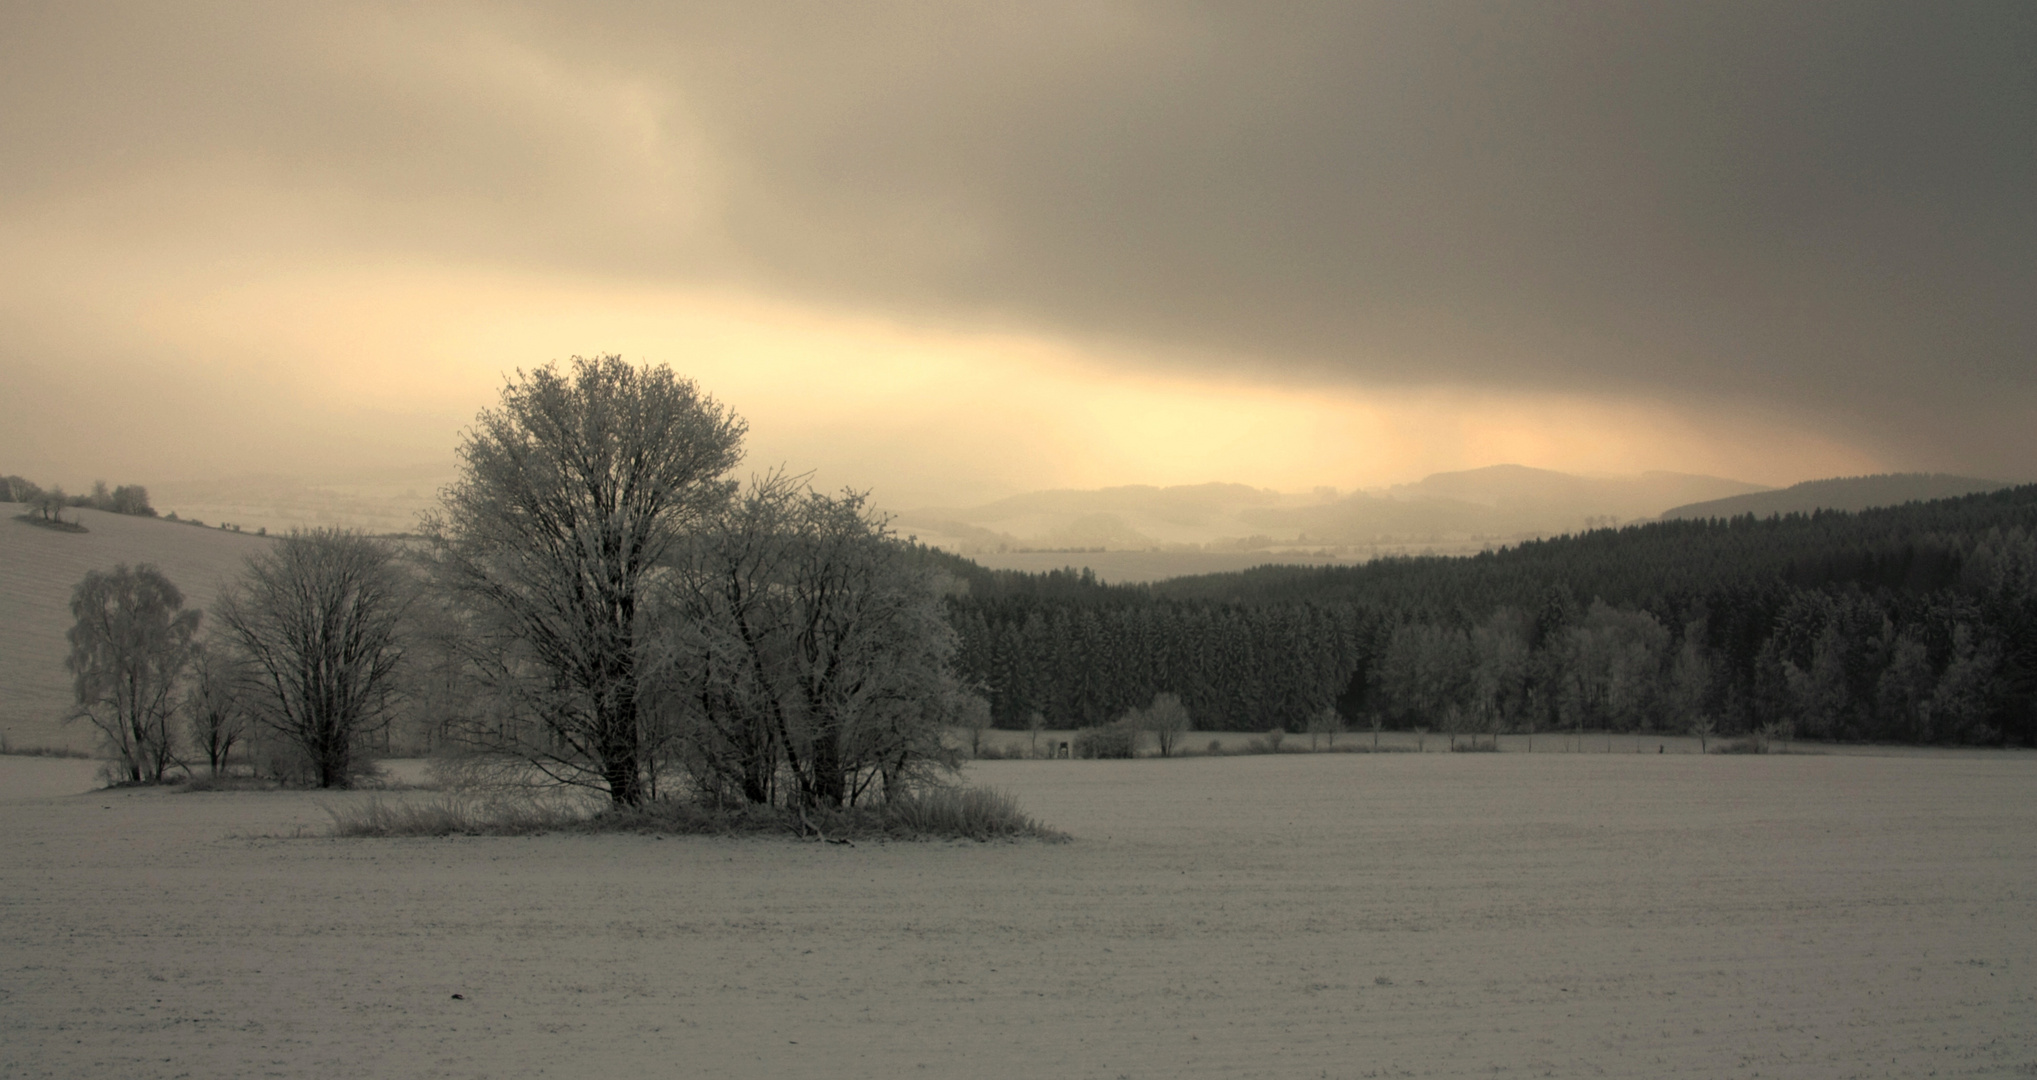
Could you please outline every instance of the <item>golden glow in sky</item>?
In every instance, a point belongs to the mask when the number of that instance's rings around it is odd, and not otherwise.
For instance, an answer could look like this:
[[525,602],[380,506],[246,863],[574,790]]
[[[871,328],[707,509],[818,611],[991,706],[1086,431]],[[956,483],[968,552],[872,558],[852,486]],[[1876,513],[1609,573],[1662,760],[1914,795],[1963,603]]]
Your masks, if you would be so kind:
[[[275,5],[98,16],[54,7],[0,40],[0,374],[9,390],[0,469],[65,484],[192,481],[246,474],[451,473],[458,428],[494,401],[505,372],[585,353],[672,365],[750,421],[749,467],[788,466],[902,509],[1049,488],[1232,482],[1285,491],[1370,488],[1504,462],[1596,475],[1668,470],[1771,484],[1866,472],[1942,470],[2022,480],[2037,413],[2029,371],[2027,161],[2009,151],[2024,67],[1961,68],[1976,98],[1942,115],[1890,111],[1868,90],[1938,78],[1921,68],[1868,79],[1771,65],[1774,27],[1687,24],[1670,8],[1631,20],[1513,19],[1503,52],[1465,53],[1468,14],[1388,3],[1260,20],[1245,34],[1219,9],[976,8],[767,11],[751,5],[547,5],[388,9],[355,16]],[[1855,110],[1863,124],[1807,141],[1806,100]],[[1598,73],[1634,71],[1669,79],[1651,98]]]
[[[978,499],[1037,488],[1237,482],[1288,491],[1381,486],[1436,472],[1510,461],[1575,472],[1626,473],[1658,468],[1781,483],[1813,474],[1872,471],[1864,456],[1814,438],[1703,428],[1661,404],[1431,388],[1331,389],[1184,373],[1135,354],[1006,330],[929,327],[729,292],[654,288],[628,282],[519,276],[485,269],[338,265],[229,283],[133,279],[80,319],[108,337],[108,346],[186,358],[220,381],[259,388],[265,410],[321,416],[379,446],[374,464],[449,462],[456,426],[491,402],[506,370],[579,354],[617,352],[632,360],[671,364],[750,420],[748,467],[812,470],[821,485],[875,487],[880,498],[902,505]],[[346,465],[291,450],[266,463],[333,475]]]

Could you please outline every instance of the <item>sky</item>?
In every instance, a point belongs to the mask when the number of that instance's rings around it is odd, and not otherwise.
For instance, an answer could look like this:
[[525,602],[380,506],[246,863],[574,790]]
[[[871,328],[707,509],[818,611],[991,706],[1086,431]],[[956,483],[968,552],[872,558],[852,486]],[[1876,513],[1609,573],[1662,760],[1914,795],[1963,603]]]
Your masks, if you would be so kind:
[[917,3],[75,4],[22,0],[0,11],[0,469],[48,482],[170,482],[246,474],[450,476],[459,432],[517,370],[596,353],[673,366],[750,421],[747,469],[786,465],[901,508],[1051,488],[1234,481],[1289,491],[1378,486],[1501,461],[1590,473],[1693,471],[1769,484],[1882,471],[1942,471],[2037,481],[2037,6],[2015,2],[1401,3]]

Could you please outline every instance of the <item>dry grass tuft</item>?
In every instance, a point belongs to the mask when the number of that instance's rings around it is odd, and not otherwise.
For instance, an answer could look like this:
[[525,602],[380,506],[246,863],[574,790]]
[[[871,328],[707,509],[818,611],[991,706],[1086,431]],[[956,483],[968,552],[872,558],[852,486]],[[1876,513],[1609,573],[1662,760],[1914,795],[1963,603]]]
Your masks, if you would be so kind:
[[333,835],[345,837],[438,837],[454,835],[516,836],[583,828],[590,818],[583,804],[526,797],[475,798],[457,795],[443,795],[425,800],[384,800],[378,796],[350,805],[325,807],[334,820]]
[[519,836],[553,832],[613,832],[725,836],[797,836],[833,841],[876,839],[1068,840],[1067,835],[1033,820],[1006,792],[982,788],[933,788],[878,805],[798,812],[767,806],[718,807],[684,800],[659,801],[632,808],[594,808],[583,798],[541,798],[527,794],[484,796],[449,794],[422,800],[384,800],[378,796],[350,804],[326,807],[334,822],[332,835],[347,837]]
[[269,791],[278,790],[282,787],[281,783],[271,778],[239,773],[229,773],[220,775],[191,775],[177,782],[176,790],[180,793],[232,792],[245,791]]
[[768,806],[717,807],[689,801],[662,801],[635,808],[606,810],[590,819],[585,827],[595,831],[623,831],[702,835],[788,835],[834,841],[882,839],[913,840],[945,839],[1000,840],[1035,839],[1057,842],[1070,838],[1028,817],[1008,793],[991,789],[934,787],[880,804],[799,812]]

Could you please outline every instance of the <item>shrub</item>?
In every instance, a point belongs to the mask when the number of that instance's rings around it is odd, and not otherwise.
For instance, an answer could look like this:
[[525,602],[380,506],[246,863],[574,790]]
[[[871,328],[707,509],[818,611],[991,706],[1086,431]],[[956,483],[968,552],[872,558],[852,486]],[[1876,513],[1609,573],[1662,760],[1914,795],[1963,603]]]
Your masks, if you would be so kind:
[[1276,754],[1281,752],[1281,747],[1287,733],[1283,728],[1276,727],[1266,732],[1263,737],[1250,740],[1247,745],[1248,752],[1261,754],[1270,753]]
[[1136,756],[1139,728],[1122,720],[1104,726],[1085,728],[1075,733],[1072,750],[1076,758],[1107,759],[1128,759]]
[[1208,744],[1206,749],[1208,754],[1213,755],[1221,755],[1225,752],[1221,741],[1217,739],[1211,739]]
[[1498,752],[1497,740],[1491,740],[1484,742],[1479,742],[1474,739],[1467,739],[1466,741],[1453,743],[1450,747],[1452,753]]
[[1024,813],[1011,795],[998,789],[934,787],[887,801],[881,808],[888,834],[916,838],[965,838],[977,840],[1032,838],[1058,841],[1067,839],[1066,835],[1041,824]]

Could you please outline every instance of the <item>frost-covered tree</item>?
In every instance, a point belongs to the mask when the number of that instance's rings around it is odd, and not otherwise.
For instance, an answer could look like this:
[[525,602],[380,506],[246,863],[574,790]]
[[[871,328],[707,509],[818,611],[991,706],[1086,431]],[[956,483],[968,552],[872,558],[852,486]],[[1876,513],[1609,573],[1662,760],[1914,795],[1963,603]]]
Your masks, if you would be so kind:
[[71,717],[88,721],[97,729],[121,779],[131,782],[159,782],[175,761],[176,691],[190,660],[201,617],[199,610],[184,610],[182,593],[152,564],[131,567],[121,564],[110,571],[90,571],[73,590],[71,605],[74,624],[66,636],[71,647],[66,666],[73,676],[76,708]]
[[664,648],[654,684],[660,714],[676,717],[684,740],[683,759],[708,795],[802,806],[840,806],[879,791],[889,796],[954,764],[941,736],[974,714],[976,698],[953,675],[956,637],[944,614],[932,576],[856,493],[833,497],[812,492],[793,479],[775,475],[758,481],[678,553],[659,607]]
[[498,408],[482,412],[460,446],[462,473],[425,526],[436,574],[466,618],[474,672],[494,693],[501,709],[466,734],[484,747],[519,755],[559,781],[598,788],[619,805],[637,805],[651,790],[657,722],[641,701],[651,591],[679,541],[701,529],[727,502],[734,485],[723,478],[737,461],[745,424],[669,367],[634,367],[614,355],[521,372],[504,388]]
[[1154,734],[1158,751],[1162,757],[1170,757],[1178,747],[1181,739],[1192,727],[1192,720],[1189,712],[1177,693],[1161,692],[1156,694],[1149,705],[1137,713],[1139,725]]

